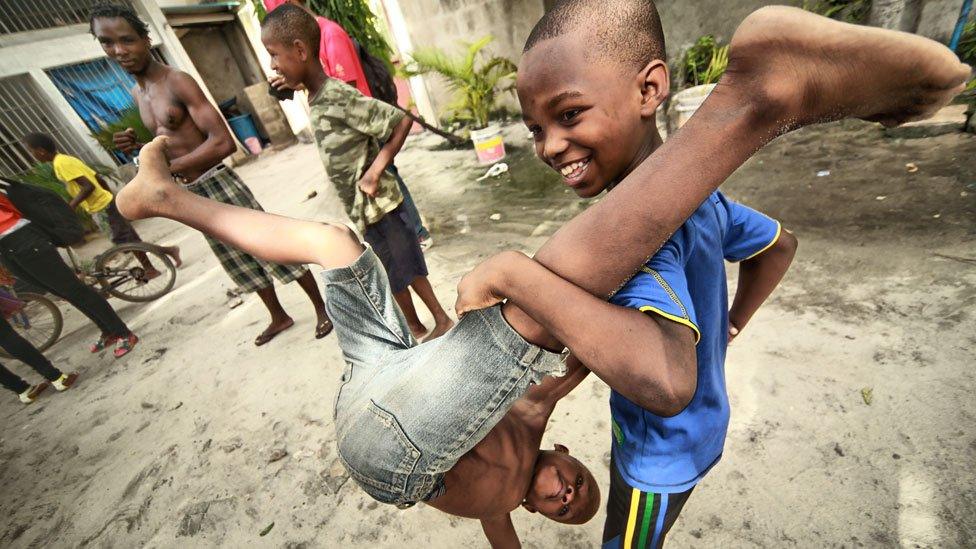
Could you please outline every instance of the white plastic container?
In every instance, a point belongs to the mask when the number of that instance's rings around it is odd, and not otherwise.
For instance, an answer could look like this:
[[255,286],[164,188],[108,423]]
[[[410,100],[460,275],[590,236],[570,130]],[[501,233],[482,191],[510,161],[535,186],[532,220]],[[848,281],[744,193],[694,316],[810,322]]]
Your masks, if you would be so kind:
[[683,126],[699,108],[714,88],[716,84],[706,84],[692,87],[681,91],[674,95],[672,99],[672,110],[670,118],[670,128],[672,132]]
[[484,164],[493,164],[504,159],[506,155],[503,138],[500,128],[495,125],[491,125],[483,129],[471,131],[471,137],[479,163]]

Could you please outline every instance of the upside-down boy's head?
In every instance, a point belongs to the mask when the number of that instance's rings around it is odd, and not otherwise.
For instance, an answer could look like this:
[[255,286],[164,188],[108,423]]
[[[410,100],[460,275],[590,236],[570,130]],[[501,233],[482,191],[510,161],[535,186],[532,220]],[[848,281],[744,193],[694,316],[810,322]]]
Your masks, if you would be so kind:
[[539,21],[527,40],[518,72],[517,88],[525,122],[535,138],[536,155],[563,175],[564,182],[583,198],[595,196],[624,177],[661,143],[655,124],[655,110],[667,98],[670,86],[662,27],[654,2],[650,0],[562,0]]

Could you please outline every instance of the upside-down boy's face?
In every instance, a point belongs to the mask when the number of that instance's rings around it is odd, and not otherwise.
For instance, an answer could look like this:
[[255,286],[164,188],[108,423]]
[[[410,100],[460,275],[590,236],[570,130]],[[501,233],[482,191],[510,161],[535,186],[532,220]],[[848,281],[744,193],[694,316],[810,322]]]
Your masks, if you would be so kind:
[[517,89],[525,123],[534,136],[536,155],[562,175],[564,183],[581,197],[595,196],[630,172],[648,153],[649,128],[654,128],[653,108],[648,109],[642,76],[635,70],[626,69],[621,63],[599,59],[590,52],[592,40],[571,32],[538,43],[523,56],[518,72]]

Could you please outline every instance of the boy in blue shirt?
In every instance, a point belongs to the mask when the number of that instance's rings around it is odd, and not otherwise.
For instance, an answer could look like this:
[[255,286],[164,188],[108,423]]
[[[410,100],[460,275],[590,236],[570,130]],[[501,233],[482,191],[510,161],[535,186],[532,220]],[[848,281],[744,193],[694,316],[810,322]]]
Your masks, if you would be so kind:
[[[612,434],[611,481],[603,539],[605,547],[659,547],[695,485],[720,458],[730,417],[724,370],[727,343],[742,330],[788,269],[796,248],[796,239],[775,221],[751,209],[732,202],[717,191],[708,197],[652,258],[610,300],[612,304],[644,312],[661,330],[647,329],[648,339],[664,338],[671,345],[673,361],[691,366],[682,369],[693,390],[669,408],[646,409],[614,388],[610,397]],[[582,197],[591,197],[611,188],[663,143],[655,124],[655,110],[666,99],[670,86],[661,24],[653,2],[646,0],[612,2],[566,1],[558,4],[538,23],[527,42],[519,73],[518,90],[526,123],[535,138],[537,156],[561,172],[565,184]],[[583,45],[629,27],[627,44],[605,47],[610,53],[599,58],[600,70],[618,73],[614,76],[595,74],[595,55]],[[725,261],[740,262],[739,281],[731,309],[728,305]]]

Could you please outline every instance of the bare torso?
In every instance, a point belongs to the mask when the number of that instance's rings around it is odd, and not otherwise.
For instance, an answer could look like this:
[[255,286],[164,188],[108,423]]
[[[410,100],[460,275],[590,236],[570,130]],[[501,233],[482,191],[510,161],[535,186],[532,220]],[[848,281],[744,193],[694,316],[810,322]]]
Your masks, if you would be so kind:
[[[178,97],[171,84],[172,77],[179,72],[166,66],[161,77],[151,81],[147,80],[143,86],[137,85],[132,88],[131,92],[138,105],[141,118],[145,126],[156,136],[164,135],[168,137],[167,152],[172,159],[185,155],[198,147],[206,140],[206,136],[191,118],[188,108]],[[207,169],[198,169],[179,174],[189,180],[195,179]]]
[[519,507],[529,488],[548,416],[540,417],[520,400],[488,434],[485,438],[459,460],[445,476],[446,493],[427,504],[447,513],[468,518],[482,518],[506,514]]

